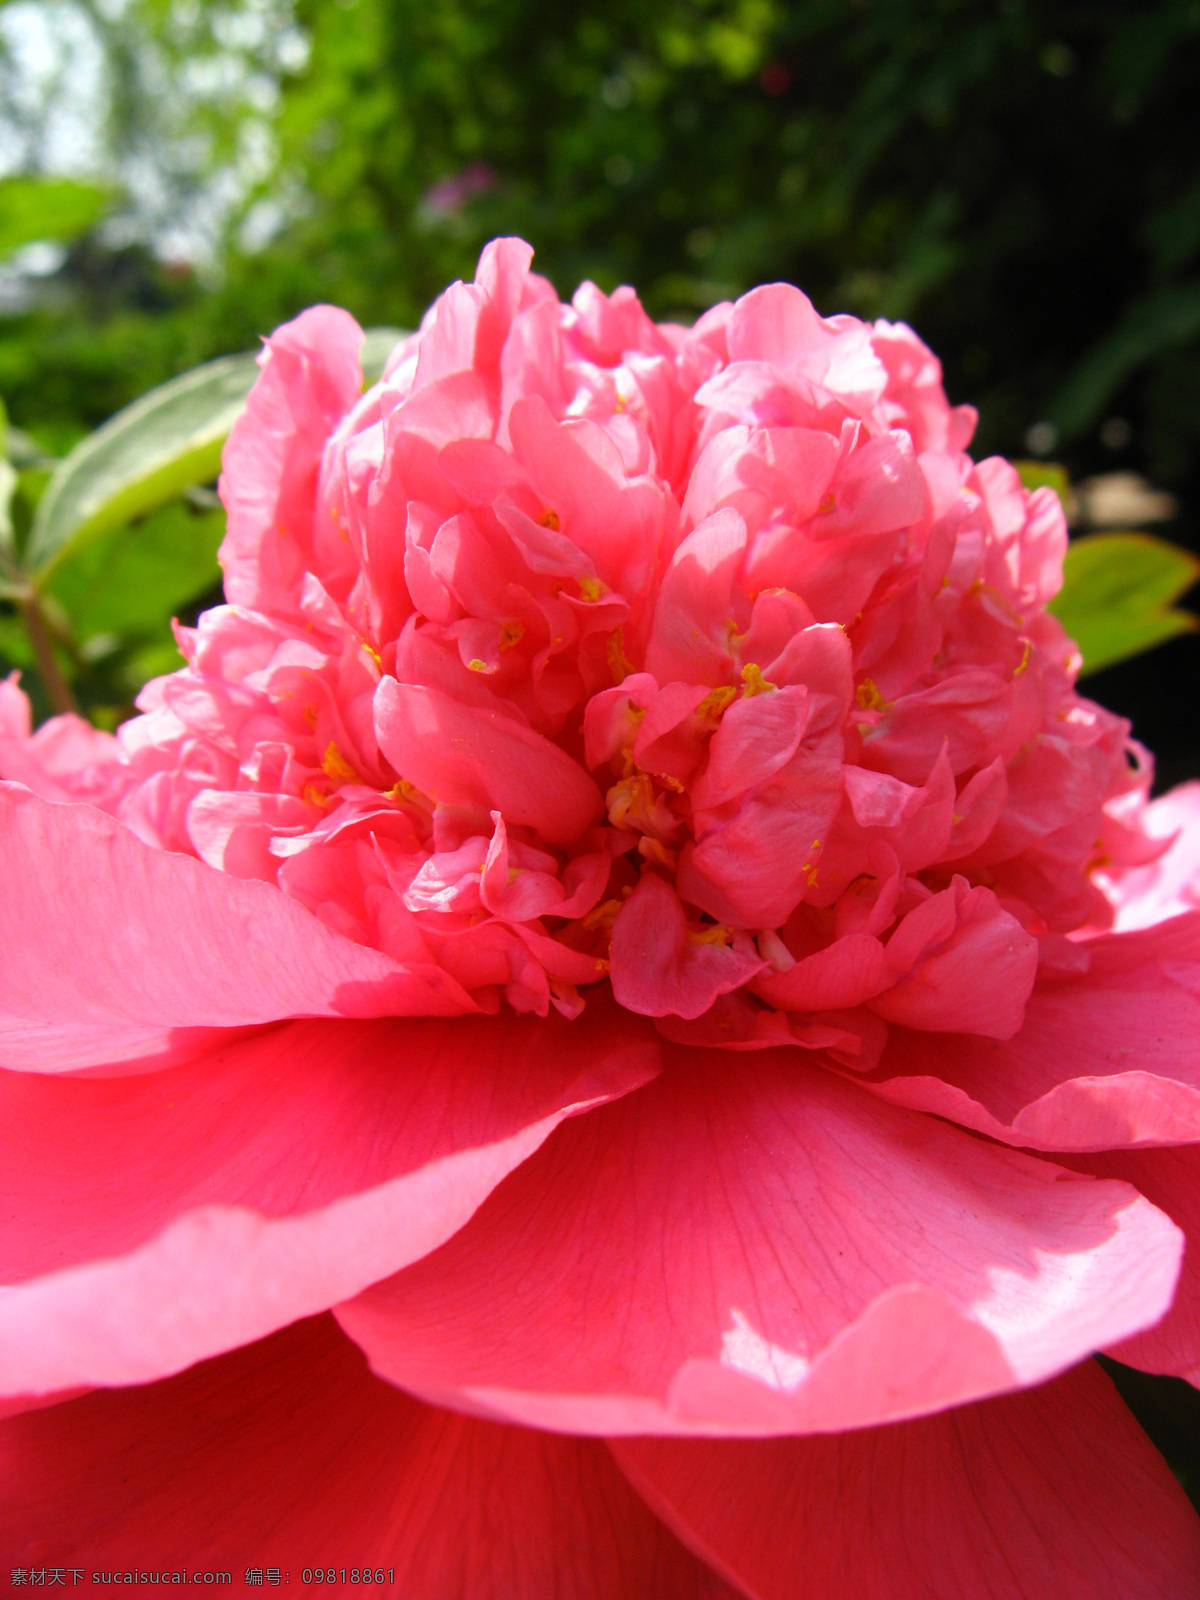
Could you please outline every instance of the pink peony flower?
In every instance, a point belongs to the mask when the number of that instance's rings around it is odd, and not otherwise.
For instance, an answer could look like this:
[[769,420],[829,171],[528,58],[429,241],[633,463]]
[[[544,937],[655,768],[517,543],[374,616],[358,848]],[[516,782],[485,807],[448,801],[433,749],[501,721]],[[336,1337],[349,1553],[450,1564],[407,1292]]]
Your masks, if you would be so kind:
[[1200,1521],[1089,1353],[1200,1381],[1200,1270],[1182,1245],[1200,1225],[1200,824],[1191,790],[1146,807],[1151,765],[1124,722],[1075,693],[1076,649],[1044,606],[1059,584],[1066,529],[1055,496],[967,453],[974,413],[947,405],[936,360],[907,327],[820,317],[796,288],[764,287],[684,328],[652,324],[629,289],[559,301],[518,240],[486,248],[474,284],[449,288],[364,395],[353,320],[320,306],[275,333],[224,460],[226,604],[178,634],[187,667],[146,687],[139,717],[110,737],[63,717],[35,731],[15,682],[0,689],[5,947],[0,993],[5,1174],[0,1342],[6,1547],[14,1563],[207,1566],[376,1569],[404,1596],[1073,1597],[1181,1597],[1195,1592]]

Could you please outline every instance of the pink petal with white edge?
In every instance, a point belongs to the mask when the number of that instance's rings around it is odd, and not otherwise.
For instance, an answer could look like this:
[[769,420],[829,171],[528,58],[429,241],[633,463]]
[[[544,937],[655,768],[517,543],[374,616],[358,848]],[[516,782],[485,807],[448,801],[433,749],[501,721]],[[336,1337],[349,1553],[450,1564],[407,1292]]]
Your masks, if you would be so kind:
[[1169,1149],[1104,1153],[1064,1157],[1071,1167],[1106,1178],[1115,1178],[1131,1183],[1185,1232],[1188,1243],[1172,1307],[1158,1324],[1108,1349],[1116,1359],[1146,1371],[1181,1377],[1200,1389],[1200,1144]]
[[0,1424],[0,1541],[13,1564],[77,1563],[101,1570],[221,1566],[278,1565],[298,1586],[305,1566],[393,1569],[389,1592],[420,1600],[469,1595],[475,1600],[719,1600],[732,1592],[678,1543],[631,1489],[602,1442],[531,1433],[434,1410],[376,1380],[330,1318],[303,1321],[263,1341],[147,1387],[93,1395]]
[[0,1067],[51,1073],[132,1061],[157,1064],[189,1056],[220,1039],[215,1030],[259,1024],[290,1016],[455,1015],[476,1009],[469,996],[439,968],[406,966],[338,935],[270,884],[231,877],[189,857],[148,847],[115,820],[90,806],[47,803],[16,784],[0,784],[0,864],[6,892],[0,900]]
[[693,1550],[758,1600],[1176,1600],[1194,1597],[1200,1565],[1200,1521],[1177,1483],[1095,1363],[1087,1363],[1041,1388],[889,1427],[805,1440],[706,1443],[653,1439],[624,1439],[611,1447],[635,1487]]
[[0,1109],[9,1148],[0,1243],[0,1381],[0,1393],[34,1395],[78,1384],[129,1384],[153,1379],[342,1300],[445,1242],[504,1177],[531,1154],[560,1121],[642,1084],[658,1070],[658,1044],[647,1026],[597,1001],[576,1024],[552,1017],[296,1022],[162,1073],[85,1081],[0,1072]]
[[1156,1321],[1171,1301],[1182,1242],[1175,1225],[1126,1185],[1084,1181],[1045,1162],[979,1141],[937,1120],[895,1112],[786,1051],[739,1058],[666,1046],[669,1071],[638,1094],[564,1127],[442,1250],[336,1312],[381,1375],[431,1400],[564,1431],[744,1435],[828,1431],[917,1414],[1042,1380],[1099,1346]]
[[1075,947],[1084,972],[1034,986],[1020,1031],[1008,1040],[987,1040],[966,1034],[936,1035],[893,1028],[883,1059],[873,1072],[855,1079],[887,1101],[940,1115],[1007,1143],[1048,1151],[1083,1151],[1200,1141],[1200,914],[1191,913],[1140,931],[1104,936]]

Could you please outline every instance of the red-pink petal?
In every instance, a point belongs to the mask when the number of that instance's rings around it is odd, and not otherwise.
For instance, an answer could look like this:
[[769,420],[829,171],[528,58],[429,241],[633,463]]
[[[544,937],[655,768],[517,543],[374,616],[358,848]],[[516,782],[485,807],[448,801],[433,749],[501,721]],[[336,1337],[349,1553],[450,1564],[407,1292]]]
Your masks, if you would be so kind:
[[1086,1363],[1042,1388],[883,1428],[801,1440],[700,1442],[659,1439],[623,1439],[611,1447],[636,1488],[695,1551],[760,1600],[1182,1600],[1194,1595],[1200,1566],[1200,1522],[1185,1495],[1095,1363]]
[[1127,1186],[1080,1180],[1049,1164],[975,1139],[939,1121],[895,1112],[788,1052],[765,1051],[750,1058],[667,1046],[669,1072],[637,1094],[563,1127],[442,1250],[337,1310],[345,1328],[366,1348],[376,1371],[416,1393],[536,1425],[589,1432],[755,1434],[833,1430],[919,1413],[1044,1379],[1094,1348],[1154,1321],[1171,1301],[1181,1243],[1175,1226]]
[[376,726],[381,749],[400,775],[440,802],[484,811],[501,810],[510,824],[534,827],[550,844],[572,844],[603,813],[603,797],[588,773],[562,749],[517,720],[490,708],[464,705],[439,690],[383,678],[375,695]]
[[1200,1141],[1200,914],[1190,913],[1141,931],[1105,936],[1076,947],[1083,972],[1036,984],[1019,1033],[1004,1041],[894,1029],[877,1070],[857,1080],[887,1100],[944,1116],[1006,1142],[1048,1151],[1091,1150]]
[[[1037,971],[1038,949],[1036,940],[998,902],[993,892],[985,888],[971,888],[958,876],[950,887],[906,915],[885,949],[889,964],[897,976],[897,984],[870,1002],[873,1009],[890,1022],[933,1032],[966,1032],[997,1039],[1009,1039],[1019,1031]],[[908,936],[910,925],[940,911],[939,902],[948,902],[949,928],[935,927],[931,940],[918,951]]]
[[677,1015],[691,1020],[706,1012],[720,995],[732,992],[760,972],[765,965],[746,940],[746,948],[698,941],[689,936],[683,907],[674,889],[651,871],[646,873],[620,911],[613,926],[610,956],[613,991],[620,1004],[634,1012],[651,1016]]
[[188,1032],[259,1024],[290,1016],[450,1015],[475,1009],[470,997],[439,968],[406,966],[329,930],[302,906],[263,882],[236,879],[193,859],[147,846],[112,818],[90,806],[47,803],[18,785],[0,783],[0,861],[5,891],[0,901],[0,1066],[50,1073],[150,1057],[168,1060],[194,1054],[215,1036]]
[[1131,1183],[1184,1230],[1188,1243],[1172,1307],[1158,1324],[1109,1349],[1117,1359],[1150,1372],[1183,1377],[1200,1389],[1200,1144],[1169,1149],[1099,1153],[1067,1158],[1072,1168]]
[[644,1083],[657,1070],[658,1046],[648,1026],[596,1001],[575,1024],[552,1017],[302,1022],[263,1033],[183,1067],[115,1079],[76,1079],[0,1072],[0,1115],[6,1131],[6,1201],[0,1227],[0,1345],[0,1394],[42,1393],[77,1384],[125,1384],[156,1377],[337,1302],[435,1248],[463,1224],[493,1187],[534,1151],[559,1121]]
[[629,1487],[603,1443],[505,1427],[430,1408],[371,1377],[360,1355],[327,1317],[299,1323],[263,1341],[147,1387],[98,1393],[0,1424],[0,1542],[11,1565],[85,1565],[94,1571],[183,1570],[229,1569],[240,1591],[246,1566],[277,1567],[296,1593],[305,1567],[393,1569],[385,1592],[420,1600],[469,1595],[475,1600],[541,1600],[568,1593],[575,1600],[715,1600],[731,1592],[681,1546]]
[[220,552],[228,601],[258,609],[293,608],[306,565],[326,530],[313,526],[318,469],[326,440],[361,393],[362,375],[358,357],[364,334],[348,313],[332,306],[315,306],[274,332],[259,359],[262,371],[225,446],[220,491],[228,513],[227,531]]

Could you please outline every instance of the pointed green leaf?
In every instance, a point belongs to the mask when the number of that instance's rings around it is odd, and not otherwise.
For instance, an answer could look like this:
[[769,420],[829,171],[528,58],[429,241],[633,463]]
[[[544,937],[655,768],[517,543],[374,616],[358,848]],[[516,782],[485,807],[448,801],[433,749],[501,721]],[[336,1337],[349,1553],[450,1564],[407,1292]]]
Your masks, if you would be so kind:
[[120,525],[177,496],[192,485],[210,480],[218,473],[223,442],[242,409],[258,371],[254,356],[248,353],[212,361],[146,394],[79,443],[57,467],[36,510],[27,551],[28,564],[40,582],[76,543]]
[[5,258],[24,245],[42,240],[69,241],[84,233],[100,218],[111,198],[109,190],[68,179],[45,179],[25,177],[10,177],[0,181],[0,259]]
[[1071,541],[1064,559],[1064,587],[1049,607],[1079,646],[1083,659],[1083,676],[1147,650],[1171,638],[1200,627],[1200,619],[1171,605],[1200,577],[1200,562],[1194,554],[1144,533],[1102,533]]
[[[26,557],[39,585],[78,544],[137,518],[197,485],[217,477],[224,441],[242,409],[258,371],[254,354],[245,353],[209,362],[144,395],[79,443],[57,467],[36,511]],[[400,333],[391,329],[368,329],[363,346],[363,364],[368,382],[376,379]]]

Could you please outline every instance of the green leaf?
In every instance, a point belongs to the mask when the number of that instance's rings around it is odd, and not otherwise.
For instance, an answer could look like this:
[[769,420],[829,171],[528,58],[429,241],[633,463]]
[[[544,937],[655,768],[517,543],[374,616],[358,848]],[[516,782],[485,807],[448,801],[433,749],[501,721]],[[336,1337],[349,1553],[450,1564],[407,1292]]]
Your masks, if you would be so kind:
[[39,179],[23,177],[11,177],[0,181],[0,261],[27,244],[43,240],[70,241],[87,231],[102,215],[111,198],[109,192],[96,186],[65,179]]
[[12,513],[12,499],[18,483],[18,473],[7,459],[0,458],[0,550],[5,556],[13,552],[14,536]]
[[121,639],[152,636],[171,645],[170,618],[220,579],[216,556],[226,523],[222,510],[195,511],[179,500],[156,510],[139,523],[100,534],[57,569],[46,589],[65,611],[73,638],[86,649],[89,641],[111,635]]
[[79,544],[162,505],[193,485],[217,476],[224,439],[239,415],[258,372],[254,356],[248,353],[218,359],[182,375],[141,397],[79,443],[57,467],[36,510],[27,551],[28,564],[39,583]]
[[1102,533],[1071,541],[1064,559],[1064,587],[1049,607],[1079,646],[1083,659],[1083,676],[1147,650],[1175,636],[1200,628],[1200,619],[1171,605],[1200,577],[1200,559],[1189,552],[1150,535],[1138,533]]
[[[79,545],[163,505],[191,487],[216,478],[224,441],[241,412],[258,371],[255,356],[248,352],[211,361],[147,393],[78,444],[57,467],[36,510],[26,558],[39,584]],[[383,327],[366,331],[362,355],[367,382],[380,375],[388,354],[403,333]]]

